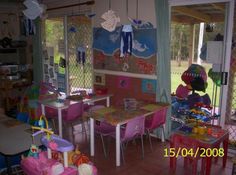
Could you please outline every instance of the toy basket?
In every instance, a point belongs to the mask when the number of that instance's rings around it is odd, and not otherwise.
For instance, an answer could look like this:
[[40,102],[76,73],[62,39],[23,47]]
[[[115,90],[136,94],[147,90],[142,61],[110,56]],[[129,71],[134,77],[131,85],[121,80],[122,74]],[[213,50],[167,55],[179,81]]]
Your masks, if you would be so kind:
[[137,103],[136,99],[132,98],[125,98],[123,99],[124,103],[124,107],[126,111],[132,111],[137,109]]

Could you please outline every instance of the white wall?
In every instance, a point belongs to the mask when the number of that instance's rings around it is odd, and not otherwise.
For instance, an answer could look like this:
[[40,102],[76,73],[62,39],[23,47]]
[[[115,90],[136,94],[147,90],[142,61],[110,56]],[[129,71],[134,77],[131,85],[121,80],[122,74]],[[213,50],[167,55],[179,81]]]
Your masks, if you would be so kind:
[[[156,28],[156,26],[155,5],[154,0],[138,0],[138,18],[141,20],[147,21],[151,22]],[[109,10],[109,0],[95,0],[95,5],[93,8],[95,14],[96,12],[96,16],[95,16],[93,21],[95,27],[99,27],[101,22],[104,20],[100,18],[102,14]],[[121,24],[120,22],[119,25],[125,24],[129,22],[127,17],[126,10],[126,0],[111,0],[111,9],[115,11],[117,16],[119,16],[121,20]],[[128,16],[132,18],[136,18],[136,9],[137,5],[136,4],[136,0],[128,0]]]

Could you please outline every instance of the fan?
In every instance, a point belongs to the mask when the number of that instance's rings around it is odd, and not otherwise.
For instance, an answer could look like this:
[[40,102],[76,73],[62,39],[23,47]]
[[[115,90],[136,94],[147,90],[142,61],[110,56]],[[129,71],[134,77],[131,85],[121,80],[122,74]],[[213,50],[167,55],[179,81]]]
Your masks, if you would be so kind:
[[32,20],[33,20],[40,16],[41,18],[44,17],[46,10],[46,6],[43,4],[39,4],[37,0],[25,0],[23,4],[28,8],[24,10],[23,11],[24,15],[28,18]]

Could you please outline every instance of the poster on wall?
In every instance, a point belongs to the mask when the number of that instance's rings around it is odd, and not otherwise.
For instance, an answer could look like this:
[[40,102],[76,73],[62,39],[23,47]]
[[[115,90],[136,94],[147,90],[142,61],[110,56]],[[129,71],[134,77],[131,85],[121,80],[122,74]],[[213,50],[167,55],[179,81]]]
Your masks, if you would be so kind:
[[58,90],[61,92],[66,92],[66,81],[65,74],[62,74],[58,73],[57,76]]
[[59,71],[59,67],[58,63],[55,63],[54,65],[54,69],[55,73],[58,73]]
[[46,83],[50,83],[49,79],[49,75],[45,75],[44,80]]
[[156,92],[157,85],[157,81],[156,80],[146,79],[142,79],[142,92],[144,93],[155,94]]
[[49,59],[50,57],[49,62],[50,60],[50,66],[52,66],[53,68],[54,64],[54,56],[50,56]]
[[48,64],[44,64],[44,74],[48,74],[49,72],[48,68]]
[[130,77],[119,76],[118,79],[117,84],[118,82],[118,87],[122,89],[129,89],[130,87],[130,80],[131,82]]
[[52,66],[49,70],[49,74],[50,78],[54,78],[54,72]]
[[54,48],[52,47],[48,47],[44,49],[43,50],[43,58],[44,56],[43,63],[44,80],[46,83],[50,83],[52,84],[56,87],[57,87],[57,83],[55,83],[57,80],[57,76],[55,76],[56,70],[58,73],[58,63],[56,68],[54,65],[55,65],[54,60]]
[[97,85],[105,85],[105,74],[98,73],[94,73],[94,84]]
[[44,60],[48,60],[48,54],[47,49],[44,49],[42,54],[44,59]]

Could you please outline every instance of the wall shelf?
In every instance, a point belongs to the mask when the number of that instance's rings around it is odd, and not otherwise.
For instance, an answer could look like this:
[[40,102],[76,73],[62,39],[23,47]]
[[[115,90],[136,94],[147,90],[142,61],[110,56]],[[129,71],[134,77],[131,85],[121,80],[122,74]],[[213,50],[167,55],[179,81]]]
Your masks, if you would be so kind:
[[11,53],[17,53],[17,49],[15,48],[0,48],[0,53],[6,54]]

